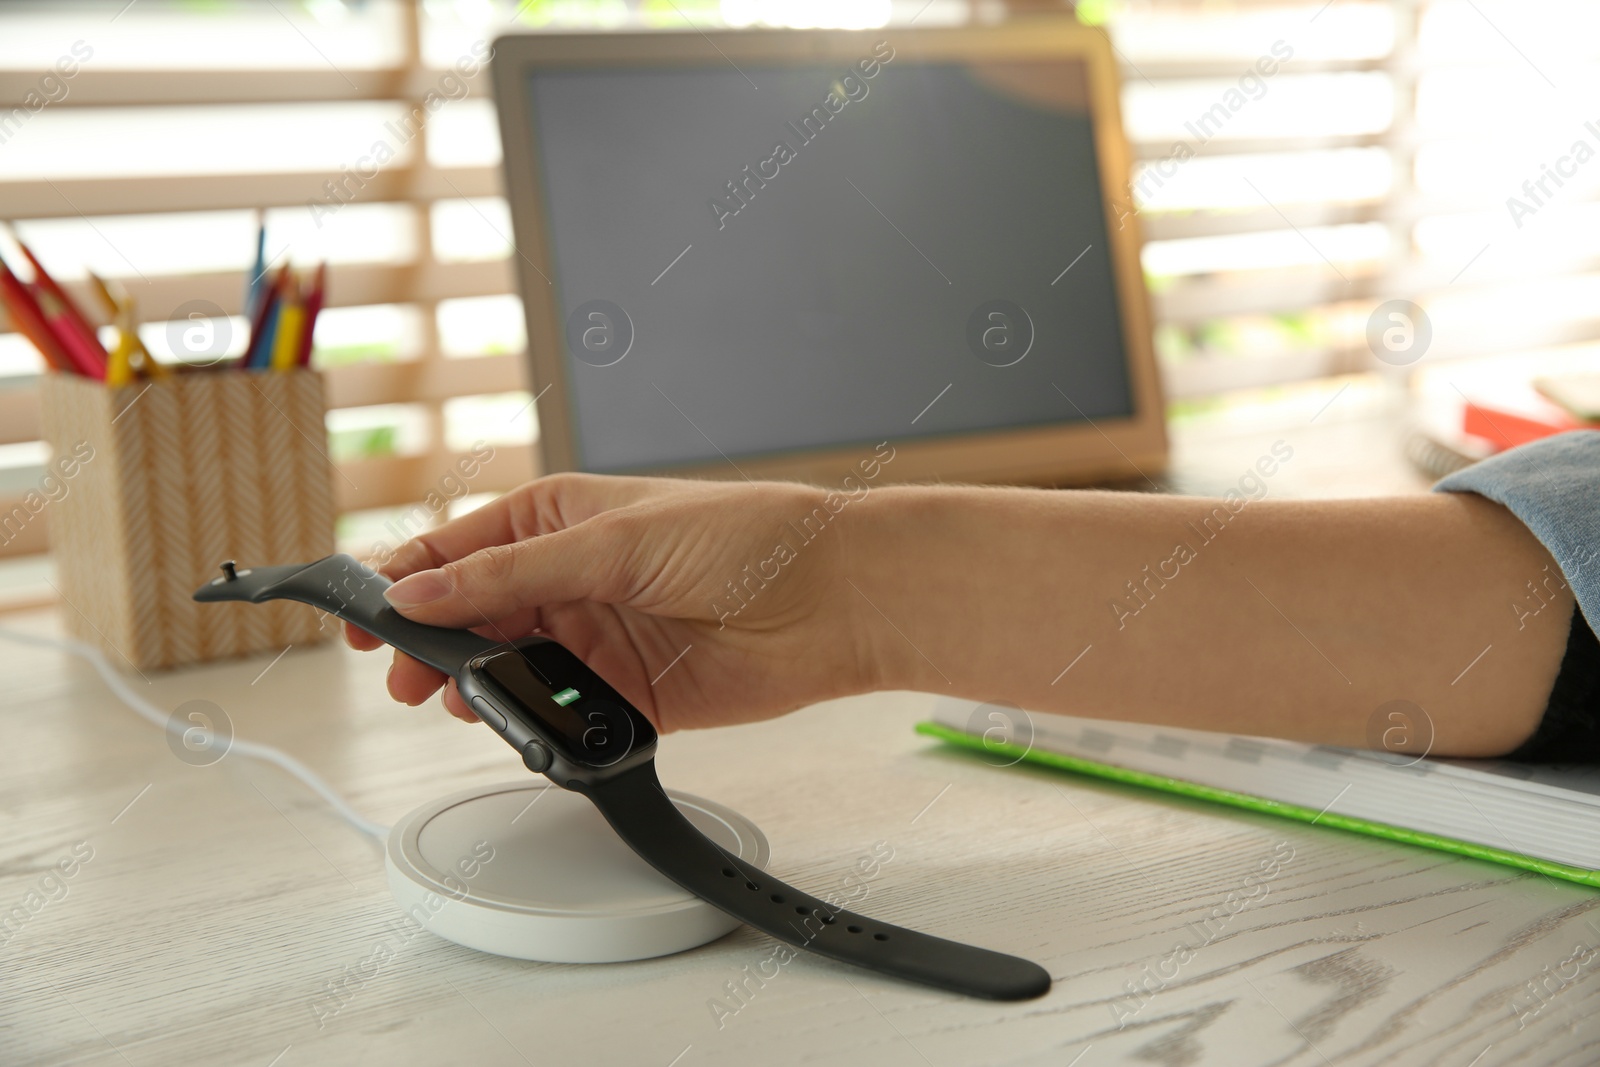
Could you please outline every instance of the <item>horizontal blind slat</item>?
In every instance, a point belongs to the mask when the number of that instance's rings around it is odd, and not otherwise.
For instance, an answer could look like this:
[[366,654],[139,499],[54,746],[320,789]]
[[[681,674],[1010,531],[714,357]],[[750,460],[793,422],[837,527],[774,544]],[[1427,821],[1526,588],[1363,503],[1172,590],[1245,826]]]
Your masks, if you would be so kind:
[[[62,82],[68,91],[50,107],[193,106],[200,100],[206,105],[367,101],[380,100],[422,100],[428,92],[440,92],[444,70],[385,68],[333,70],[299,69],[203,70],[119,70],[94,67],[91,60]],[[23,101],[29,92],[39,92],[40,72],[5,70],[0,71],[0,100]],[[456,89],[454,80],[447,90],[460,96],[487,93],[487,76],[482,73],[453,72],[466,89]],[[464,62],[460,71],[472,72],[473,64]]]
[[[1279,136],[1230,137],[1225,134],[1216,135],[1202,146],[1207,155],[1237,154],[1246,155],[1315,151],[1344,148],[1389,146],[1406,141],[1406,135],[1390,131],[1381,132],[1300,136],[1293,135]],[[1135,139],[1128,142],[1137,161],[1163,160],[1173,156],[1177,138],[1162,139]],[[1195,148],[1191,139],[1185,139],[1191,152]]]
[[[437,451],[419,454],[368,458],[340,463],[334,481],[336,510],[342,512],[402,506],[419,502],[447,476],[459,470],[459,464],[471,458],[465,452]],[[536,476],[536,466],[533,446],[516,444],[496,446],[493,460],[479,464],[468,488],[473,493],[508,491]]]
[[1549,281],[1600,271],[1600,255],[1561,261],[1513,261],[1504,265],[1480,262],[1469,265],[1464,256],[1461,264],[1415,259],[1377,263],[1340,265],[1341,278],[1326,267],[1295,267],[1219,276],[1195,276],[1172,281],[1165,290],[1151,296],[1157,319],[1160,323],[1191,324],[1235,316],[1295,312],[1343,301],[1379,301],[1401,296],[1418,300],[1447,291],[1464,296],[1514,282]]
[[[296,172],[169,176],[0,180],[0,201],[7,219],[17,220],[193,211],[305,206],[308,201],[324,202],[329,193],[324,184],[341,178],[334,170]],[[380,170],[359,187],[356,203],[415,202],[502,195],[499,168],[489,167],[436,168],[420,163],[409,167],[396,166]]]

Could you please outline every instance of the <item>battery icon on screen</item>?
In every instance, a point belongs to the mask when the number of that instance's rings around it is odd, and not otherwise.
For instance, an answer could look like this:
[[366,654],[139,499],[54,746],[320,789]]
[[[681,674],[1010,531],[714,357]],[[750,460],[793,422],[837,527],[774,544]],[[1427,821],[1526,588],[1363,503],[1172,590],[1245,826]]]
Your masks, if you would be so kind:
[[553,694],[552,699],[561,706],[566,706],[580,698],[580,693],[575,689],[569,687]]

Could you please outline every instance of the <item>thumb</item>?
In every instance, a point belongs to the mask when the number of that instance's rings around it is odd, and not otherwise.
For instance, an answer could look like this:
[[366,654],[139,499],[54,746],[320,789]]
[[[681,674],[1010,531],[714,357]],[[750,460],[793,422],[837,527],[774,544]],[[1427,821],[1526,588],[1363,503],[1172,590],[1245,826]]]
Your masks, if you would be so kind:
[[534,606],[581,600],[615,602],[626,598],[629,588],[629,562],[634,556],[632,540],[621,533],[615,517],[607,514],[563,530],[507,544],[488,547],[434,569],[409,574],[384,591],[385,598],[400,614],[415,621],[443,627],[476,627]]

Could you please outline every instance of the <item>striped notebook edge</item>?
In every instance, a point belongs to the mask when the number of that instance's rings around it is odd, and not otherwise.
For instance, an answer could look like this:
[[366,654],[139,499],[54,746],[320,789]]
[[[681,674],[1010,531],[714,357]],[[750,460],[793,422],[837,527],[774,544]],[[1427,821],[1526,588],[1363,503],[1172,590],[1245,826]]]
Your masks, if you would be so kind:
[[960,747],[992,755],[1001,754],[1052,768],[1276,816],[1451,853],[1508,866],[1600,889],[1600,871],[1530,857],[1516,852],[1398,826],[1327,812],[1319,812],[1305,807],[1039,749],[990,740],[936,722],[924,721],[914,724],[916,732]]

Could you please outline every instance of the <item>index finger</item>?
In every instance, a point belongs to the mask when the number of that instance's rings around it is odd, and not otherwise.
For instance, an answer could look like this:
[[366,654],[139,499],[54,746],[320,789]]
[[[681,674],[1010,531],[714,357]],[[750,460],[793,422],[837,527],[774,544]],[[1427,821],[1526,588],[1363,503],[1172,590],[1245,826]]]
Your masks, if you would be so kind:
[[360,651],[371,651],[383,646],[383,641],[364,630],[347,621],[341,621],[341,627],[345,641],[351,647]]
[[394,581],[419,571],[434,569],[489,547],[507,544],[570,527],[586,519],[648,495],[659,479],[569,473],[548,476],[530,481],[469,512],[421,534],[402,544],[379,571]]

